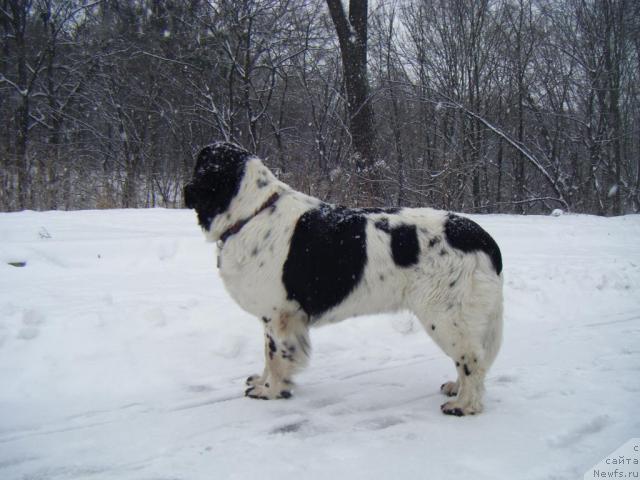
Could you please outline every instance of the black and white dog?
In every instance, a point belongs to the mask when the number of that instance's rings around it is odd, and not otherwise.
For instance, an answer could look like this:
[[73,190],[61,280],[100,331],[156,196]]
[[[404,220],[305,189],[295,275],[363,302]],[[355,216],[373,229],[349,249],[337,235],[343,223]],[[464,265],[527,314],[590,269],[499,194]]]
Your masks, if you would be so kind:
[[199,153],[193,179],[184,189],[186,206],[196,210],[199,223],[207,239],[218,243],[218,267],[228,292],[241,307],[264,322],[266,365],[263,374],[248,377],[246,396],[263,399],[287,398],[291,396],[292,375],[307,363],[310,353],[309,326],[334,322],[358,315],[409,310],[415,314],[431,337],[456,364],[458,381],[445,383],[440,389],[445,395],[457,397],[441,406],[443,413],[461,416],[481,412],[485,376],[500,347],[502,334],[502,258],[496,242],[472,220],[450,213],[426,208],[351,209],[326,203],[296,191],[276,178],[256,156],[233,144],[219,142],[206,147]]

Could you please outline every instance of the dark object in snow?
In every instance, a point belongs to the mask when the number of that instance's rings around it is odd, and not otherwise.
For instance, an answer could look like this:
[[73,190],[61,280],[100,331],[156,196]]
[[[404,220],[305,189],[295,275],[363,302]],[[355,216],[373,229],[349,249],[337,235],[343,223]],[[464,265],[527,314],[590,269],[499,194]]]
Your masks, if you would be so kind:
[[8,262],[8,265],[15,267],[20,267],[18,268],[24,267],[28,264],[27,263],[26,261],[18,261],[14,262]]

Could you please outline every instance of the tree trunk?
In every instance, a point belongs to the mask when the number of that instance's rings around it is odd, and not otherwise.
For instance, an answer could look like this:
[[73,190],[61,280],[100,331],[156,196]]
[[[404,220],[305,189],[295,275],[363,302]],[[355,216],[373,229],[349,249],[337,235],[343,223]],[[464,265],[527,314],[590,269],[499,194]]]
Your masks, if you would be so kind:
[[[375,164],[377,153],[377,145],[374,120],[374,113],[370,97],[367,70],[367,22],[368,4],[367,0],[350,0],[348,19],[345,13],[341,0],[326,0],[338,37],[344,74],[344,80],[347,96],[347,107],[349,115],[349,126],[356,155],[356,167],[359,172],[374,180],[377,175],[375,171]],[[369,194],[373,197],[378,196],[377,183],[372,183],[369,187]]]
[[611,146],[612,151],[611,160],[613,164],[609,166],[610,178],[610,191],[609,195],[612,199],[612,215],[622,215],[621,194],[621,171],[622,157],[621,152],[622,126],[619,101],[620,79],[620,47],[619,43],[620,29],[623,28],[622,11],[625,5],[618,5],[618,10],[611,4],[604,2],[603,6],[605,10],[604,15],[605,24],[604,59],[607,75],[606,79],[609,95],[608,123],[610,127],[610,133],[612,137]]
[[17,186],[18,192],[17,196],[19,209],[24,209],[29,207],[28,201],[30,181],[27,149],[28,143],[30,106],[30,97],[28,89],[27,56],[25,33],[27,12],[24,5],[17,5],[14,10],[14,26],[17,57],[17,84],[20,90],[20,104],[16,111],[15,116],[17,131],[15,147],[15,156],[17,176]]

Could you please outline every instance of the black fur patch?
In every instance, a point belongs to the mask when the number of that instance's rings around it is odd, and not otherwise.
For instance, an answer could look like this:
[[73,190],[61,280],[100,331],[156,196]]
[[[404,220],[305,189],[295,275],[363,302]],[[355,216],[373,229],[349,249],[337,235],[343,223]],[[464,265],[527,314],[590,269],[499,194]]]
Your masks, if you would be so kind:
[[269,353],[270,360],[274,358],[273,357],[277,350],[277,347],[275,342],[273,338],[268,334],[267,334]]
[[407,267],[417,263],[420,251],[417,235],[416,225],[400,225],[392,229],[391,234],[391,248],[393,260],[398,266]]
[[310,317],[322,314],[341,302],[350,294],[361,280],[367,260],[365,227],[366,219],[363,215],[349,209],[324,204],[320,208],[307,211],[298,220],[291,239],[288,256],[283,267],[283,282],[287,292],[288,299],[297,301]]
[[245,165],[250,153],[231,143],[218,142],[202,149],[198,156],[192,180],[184,187],[184,198],[186,207],[196,210],[201,227],[208,230],[214,218],[227,210],[233,198],[238,192],[245,170]]
[[462,409],[460,408],[455,408],[451,409],[446,407],[446,404],[441,406],[441,409],[444,414],[456,416],[460,417],[465,415]]
[[362,208],[352,209],[352,212],[356,213],[369,214],[396,214],[400,212],[401,208],[397,207],[388,207],[384,208],[376,207],[366,207]]
[[287,399],[291,398],[292,395],[290,391],[286,390],[282,390],[279,395],[279,398],[283,399]]
[[377,220],[374,225],[376,228],[387,233],[391,233],[391,227],[390,227],[388,219],[384,218]]
[[286,359],[292,362],[295,361],[294,356],[296,352],[296,346],[294,345],[290,345],[286,342],[284,342],[284,349],[281,350],[281,354],[283,359]]
[[482,251],[488,255],[497,274],[501,273],[503,265],[500,249],[494,239],[484,230],[479,225],[467,218],[450,213],[445,223],[445,235],[448,242],[453,248],[466,252]]
[[394,262],[401,267],[407,267],[417,263],[420,251],[417,234],[417,230],[415,225],[401,225],[394,227],[390,226],[388,219],[382,218],[375,222],[374,227],[391,235],[391,252]]

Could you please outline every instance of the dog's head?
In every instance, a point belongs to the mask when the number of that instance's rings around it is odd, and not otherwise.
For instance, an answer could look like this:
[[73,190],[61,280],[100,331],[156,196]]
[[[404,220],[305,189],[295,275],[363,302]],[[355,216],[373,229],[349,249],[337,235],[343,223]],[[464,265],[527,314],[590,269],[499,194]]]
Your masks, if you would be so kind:
[[187,208],[196,209],[199,223],[203,229],[208,231],[215,217],[228,209],[232,200],[238,193],[245,171],[246,161],[250,156],[247,151],[236,145],[225,142],[217,142],[202,149],[198,156],[192,180],[184,187],[184,198]]

